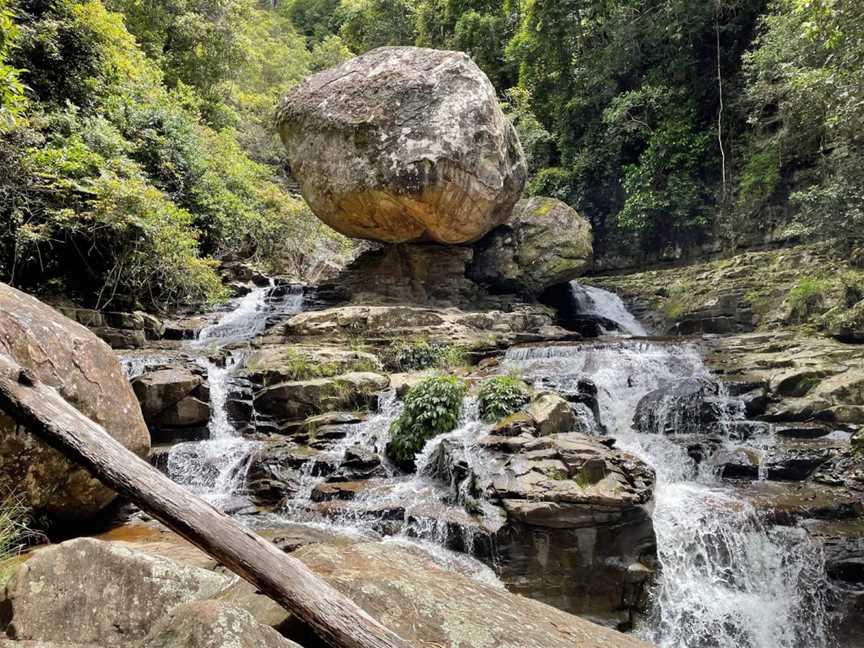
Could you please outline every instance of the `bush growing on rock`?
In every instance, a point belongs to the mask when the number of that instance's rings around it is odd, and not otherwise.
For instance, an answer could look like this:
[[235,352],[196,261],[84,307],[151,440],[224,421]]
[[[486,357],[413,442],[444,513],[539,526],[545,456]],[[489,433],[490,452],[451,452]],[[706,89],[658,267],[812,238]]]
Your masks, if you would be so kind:
[[465,359],[463,350],[456,346],[437,343],[421,338],[416,338],[409,340],[396,340],[382,353],[381,358],[386,368],[391,371],[398,372],[417,371],[434,367],[439,368],[451,368],[464,364]]
[[508,376],[497,376],[484,381],[478,393],[481,419],[491,424],[515,413],[529,402],[529,391],[527,386],[519,377],[507,375]]
[[444,375],[436,375],[422,381],[406,393],[404,410],[391,426],[391,439],[387,447],[387,453],[399,466],[413,469],[414,456],[421,451],[427,441],[438,435],[452,431],[457,426],[463,400],[467,393],[467,386],[462,380],[454,376]]

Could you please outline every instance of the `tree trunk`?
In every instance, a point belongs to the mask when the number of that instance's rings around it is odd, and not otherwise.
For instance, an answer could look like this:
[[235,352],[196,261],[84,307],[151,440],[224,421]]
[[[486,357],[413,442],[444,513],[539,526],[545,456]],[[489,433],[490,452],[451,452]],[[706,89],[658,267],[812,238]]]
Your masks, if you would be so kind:
[[329,645],[338,648],[410,648],[410,644],[379,623],[346,597],[314,575],[302,562],[284,553],[274,545],[248,530],[172,481],[128,450],[66,401],[52,388],[36,381],[25,371],[13,364],[10,371],[0,371],[0,409],[29,431],[73,461],[85,467],[106,485],[129,498],[141,508],[246,580],[307,624]]

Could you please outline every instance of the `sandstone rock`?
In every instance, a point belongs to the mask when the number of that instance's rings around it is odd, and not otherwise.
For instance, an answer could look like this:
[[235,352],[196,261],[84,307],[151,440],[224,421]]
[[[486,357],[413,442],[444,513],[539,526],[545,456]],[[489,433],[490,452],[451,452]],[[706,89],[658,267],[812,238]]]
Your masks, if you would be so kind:
[[373,543],[338,547],[329,544],[309,545],[293,553],[320,576],[412,644],[448,648],[569,648],[577,645],[581,648],[648,648],[645,644],[634,638],[594,624],[543,604],[483,584],[457,573],[442,570],[424,555],[389,543]]
[[257,411],[283,420],[301,420],[313,415],[331,411],[359,408],[366,409],[377,403],[377,394],[389,386],[389,379],[384,375],[368,372],[352,372],[333,377],[281,383],[264,388],[255,395],[255,406]]
[[298,179],[303,196],[320,219],[346,236],[396,243],[422,241],[456,244],[475,241],[499,224],[506,223],[527,179],[524,156],[515,131],[502,113],[493,85],[465,53],[406,47],[384,47],[372,51],[306,79],[285,98],[279,112],[280,131],[294,176]]
[[388,340],[421,337],[437,342],[460,345],[473,349],[498,348],[518,342],[545,339],[567,338],[571,333],[554,326],[550,311],[537,305],[507,312],[498,310],[480,311],[463,311],[455,308],[437,309],[407,306],[361,306],[357,305],[305,312],[294,316],[285,326],[286,334],[293,337],[316,337],[326,339],[344,339],[359,335],[369,339]]
[[527,413],[533,418],[537,432],[540,436],[544,436],[559,433],[564,433],[572,431],[576,424],[576,419],[569,403],[559,395],[551,392],[536,394],[526,409]]
[[554,198],[536,197],[517,202],[510,224],[501,226],[475,245],[475,259],[469,273],[474,280],[491,286],[498,290],[521,291],[539,294],[550,287],[576,279],[590,269],[593,258],[593,239],[591,224],[566,204]]
[[468,278],[466,274],[474,256],[472,249],[467,247],[444,246],[433,244],[401,244],[376,247],[361,254],[333,279],[333,287],[353,303],[372,304],[402,304],[456,306],[475,304],[487,298],[480,286]]
[[92,330],[95,334],[110,345],[114,349],[126,350],[127,349],[138,349],[146,346],[146,336],[144,330],[134,330],[106,327],[92,328]]
[[376,355],[360,351],[349,350],[337,347],[316,347],[301,345],[284,345],[262,348],[251,355],[247,361],[245,373],[250,380],[259,385],[266,386],[288,381],[293,381],[317,377],[330,377],[348,372],[381,371],[381,364]]
[[244,610],[211,600],[190,602],[177,606],[155,624],[149,633],[140,644],[140,648],[301,648],[298,644],[286,639],[270,627],[258,623],[250,613]]
[[211,598],[235,581],[236,577],[226,577],[200,568],[183,566],[168,560],[133,551],[113,544],[91,539],[76,539],[40,550],[19,567],[7,585],[2,606],[10,618],[6,633],[18,640],[89,643],[105,646],[123,645],[144,638],[156,622],[177,606],[191,601]]
[[141,410],[146,420],[154,419],[161,414],[171,406],[176,404],[189,395],[203,382],[202,378],[187,369],[173,368],[149,372],[133,380],[132,385],[133,390],[141,405]]
[[[138,404],[117,358],[107,345],[82,326],[73,322],[35,299],[4,284],[0,284],[0,358],[5,355],[33,372],[37,378],[52,387],[84,414],[105,428],[108,433],[137,455],[146,457],[149,447],[149,436]],[[82,469],[73,466],[58,453],[44,445],[0,412],[0,492],[20,492],[32,508],[52,515],[82,517],[95,514],[114,499],[114,494]]]
[[[507,524],[495,533],[491,546],[495,549],[491,559],[504,581],[514,591],[605,623],[628,625],[645,606],[655,549],[653,525],[647,507],[653,495],[654,474],[645,464],[627,453],[609,447],[596,437],[572,433],[535,437],[529,435],[488,437],[479,443],[487,452],[482,461],[469,463],[458,444],[442,442],[435,465],[435,473],[453,484],[454,493],[475,492],[500,505],[507,514]],[[470,465],[483,465],[483,472],[475,472]]]

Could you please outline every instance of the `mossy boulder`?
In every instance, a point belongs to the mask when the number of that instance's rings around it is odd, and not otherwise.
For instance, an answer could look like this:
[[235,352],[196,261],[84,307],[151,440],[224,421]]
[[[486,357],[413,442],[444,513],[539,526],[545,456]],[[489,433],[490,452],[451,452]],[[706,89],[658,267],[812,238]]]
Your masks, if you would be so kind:
[[847,310],[840,310],[827,313],[825,319],[825,325],[828,333],[833,337],[844,342],[855,343],[859,343],[864,342],[864,300],[858,302]]
[[468,273],[472,279],[502,291],[522,291],[539,294],[549,287],[576,279],[593,266],[593,235],[590,223],[568,205],[554,198],[534,197],[517,203],[510,222],[492,232],[475,246],[475,259]]

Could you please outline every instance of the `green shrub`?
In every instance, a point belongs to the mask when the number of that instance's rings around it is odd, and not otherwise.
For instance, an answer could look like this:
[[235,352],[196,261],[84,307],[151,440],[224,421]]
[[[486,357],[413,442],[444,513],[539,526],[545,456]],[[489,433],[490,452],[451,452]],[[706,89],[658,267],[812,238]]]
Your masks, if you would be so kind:
[[527,385],[516,376],[497,376],[484,381],[478,393],[478,397],[481,417],[484,422],[492,423],[511,415],[520,410],[529,401],[529,393]]
[[446,375],[436,375],[426,379],[409,390],[405,398],[405,405],[401,414],[391,425],[391,440],[387,447],[388,454],[399,466],[412,467],[415,455],[422,450],[427,441],[438,435],[452,431],[457,426],[463,400],[467,393],[467,385],[457,377]]
[[825,302],[825,295],[829,287],[826,281],[813,277],[803,277],[789,292],[787,299],[790,316],[800,323],[806,322],[810,317],[823,309]]
[[387,369],[396,372],[418,371],[430,368],[453,368],[467,364],[464,349],[454,345],[447,345],[434,342],[421,338],[415,338],[410,340],[394,340],[381,355],[381,359]]

